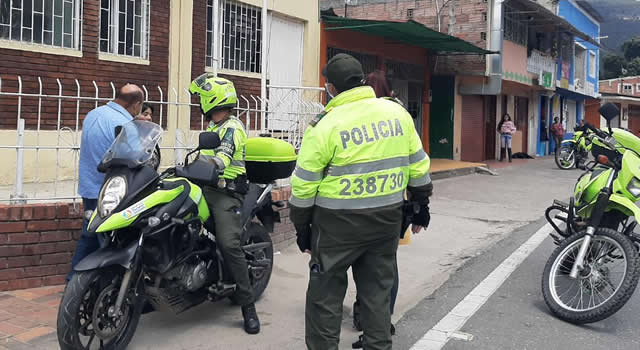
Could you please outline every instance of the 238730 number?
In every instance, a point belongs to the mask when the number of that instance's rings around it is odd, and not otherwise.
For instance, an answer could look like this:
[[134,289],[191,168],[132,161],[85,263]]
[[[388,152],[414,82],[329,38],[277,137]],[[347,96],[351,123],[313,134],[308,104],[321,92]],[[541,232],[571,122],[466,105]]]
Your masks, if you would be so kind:
[[[387,174],[368,177],[364,179],[358,178],[352,181],[346,178],[340,180],[340,183],[343,187],[339,195],[346,196],[355,195],[359,196],[365,193],[372,194],[379,192],[382,193],[387,189],[387,183],[389,183],[388,190],[391,191],[403,186],[404,180],[404,175],[403,171],[398,173]],[[378,180],[382,181],[381,187],[378,187]]]

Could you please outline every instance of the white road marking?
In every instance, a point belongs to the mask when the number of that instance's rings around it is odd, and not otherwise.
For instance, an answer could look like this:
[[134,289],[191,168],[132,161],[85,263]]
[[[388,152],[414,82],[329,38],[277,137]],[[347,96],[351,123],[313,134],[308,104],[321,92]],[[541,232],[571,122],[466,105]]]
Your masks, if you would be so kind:
[[494,270],[461,301],[429,331],[417,342],[412,346],[410,350],[441,350],[451,338],[459,338],[460,330],[464,325],[490,297],[508,278],[515,269],[545,240],[552,228],[548,223],[541,228],[505,260]]

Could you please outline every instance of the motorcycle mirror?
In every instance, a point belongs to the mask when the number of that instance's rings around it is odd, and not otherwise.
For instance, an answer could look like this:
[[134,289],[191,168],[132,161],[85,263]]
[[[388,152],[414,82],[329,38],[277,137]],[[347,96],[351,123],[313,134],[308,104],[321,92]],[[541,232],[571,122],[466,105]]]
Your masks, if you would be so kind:
[[206,150],[211,149],[211,150],[216,148],[222,143],[218,134],[214,132],[202,132],[199,136],[199,144],[198,149],[201,150],[205,149]]
[[599,108],[599,113],[607,120],[607,124],[610,125],[611,120],[615,119],[619,114],[620,112],[619,108],[613,103],[609,102],[601,106],[600,110]]

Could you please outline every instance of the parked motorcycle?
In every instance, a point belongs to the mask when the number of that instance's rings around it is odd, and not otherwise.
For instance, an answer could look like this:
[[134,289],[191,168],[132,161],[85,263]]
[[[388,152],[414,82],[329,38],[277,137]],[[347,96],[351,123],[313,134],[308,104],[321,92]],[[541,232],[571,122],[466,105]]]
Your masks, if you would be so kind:
[[[573,198],[567,203],[556,200],[545,212],[546,218],[558,235],[550,234],[558,246],[547,261],[542,278],[542,290],[545,302],[556,316],[571,323],[582,324],[602,320],[614,314],[628,301],[637,286],[640,275],[640,258],[638,252],[640,237],[632,233],[640,217],[640,209],[634,203],[640,199],[640,139],[625,130],[608,128],[606,132],[587,124],[593,143],[592,153],[596,160],[580,178],[575,186]],[[606,104],[599,110],[608,122],[620,113],[614,104]],[[566,227],[562,230],[553,219],[565,222]]]
[[567,170],[574,168],[572,167],[580,168],[585,164],[588,159],[589,152],[591,151],[591,137],[589,137],[589,130],[584,131],[576,131],[571,139],[562,141],[559,150],[555,154],[555,160],[556,164],[560,169]]
[[[216,301],[234,297],[235,284],[216,243],[215,226],[200,186],[218,183],[219,171],[213,163],[197,159],[189,164],[189,156],[199,150],[216,148],[221,144],[217,133],[204,132],[200,134],[198,148],[188,154],[183,166],[168,169],[159,175],[150,164],[155,163],[153,153],[162,134],[160,126],[149,122],[133,121],[123,126],[116,139],[99,166],[99,170],[105,173],[105,180],[100,192],[97,208],[93,213],[88,228],[89,233],[104,234],[106,245],[78,263],[73,277],[66,287],[58,313],[57,330],[59,344],[62,350],[97,348],[102,349],[125,349],[133,337],[143,309],[180,313],[207,300]],[[255,298],[259,298],[268,285],[273,267],[273,245],[269,234],[280,217],[272,208],[284,204],[271,201],[272,182],[277,178],[287,177],[292,173],[295,160],[295,150],[284,141],[268,138],[249,139],[247,147],[247,160],[251,156],[250,148],[259,155],[279,147],[282,163],[256,162],[247,162],[248,177],[251,182],[241,211],[244,227],[242,241]]]

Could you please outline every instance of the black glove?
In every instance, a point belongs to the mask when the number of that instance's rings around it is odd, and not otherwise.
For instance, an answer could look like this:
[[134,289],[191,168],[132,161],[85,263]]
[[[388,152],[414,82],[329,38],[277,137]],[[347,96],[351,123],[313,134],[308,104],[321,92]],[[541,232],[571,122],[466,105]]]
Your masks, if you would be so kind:
[[307,250],[311,250],[311,229],[310,225],[299,226],[297,225],[295,226],[297,239],[297,244],[301,252],[305,252]]
[[426,228],[429,226],[430,220],[430,214],[428,205],[422,205],[421,204],[419,213],[415,214],[410,222],[414,225],[421,226]]

